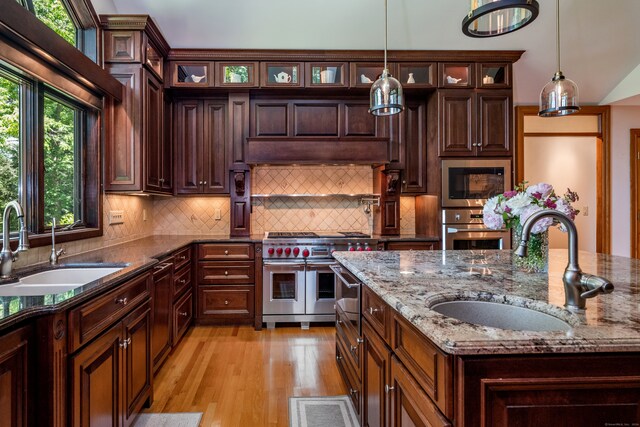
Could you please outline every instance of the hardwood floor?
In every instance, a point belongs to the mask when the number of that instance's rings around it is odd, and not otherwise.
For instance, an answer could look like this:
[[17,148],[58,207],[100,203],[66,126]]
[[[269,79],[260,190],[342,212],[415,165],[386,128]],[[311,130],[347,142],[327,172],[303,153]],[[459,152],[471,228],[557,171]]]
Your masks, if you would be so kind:
[[163,365],[154,381],[154,404],[144,412],[204,412],[201,427],[218,426],[224,427],[243,426],[288,426],[288,397],[293,396],[325,396],[346,394],[346,390],[337,368],[335,360],[335,328],[330,326],[311,326],[310,330],[303,331],[298,327],[278,327],[274,330],[255,331],[249,326],[196,326],[190,330]]

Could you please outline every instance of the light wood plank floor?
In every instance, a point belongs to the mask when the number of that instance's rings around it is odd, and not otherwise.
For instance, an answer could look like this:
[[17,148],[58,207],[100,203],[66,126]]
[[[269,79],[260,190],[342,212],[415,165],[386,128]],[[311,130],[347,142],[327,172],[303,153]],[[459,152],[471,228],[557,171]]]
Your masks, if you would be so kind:
[[274,330],[255,331],[249,326],[196,326],[189,331],[161,368],[154,382],[154,404],[144,412],[204,412],[201,427],[288,426],[288,397],[293,396],[326,396],[346,394],[346,390],[337,368],[335,360],[335,328],[327,326],[313,326],[305,332],[298,327],[278,327]]

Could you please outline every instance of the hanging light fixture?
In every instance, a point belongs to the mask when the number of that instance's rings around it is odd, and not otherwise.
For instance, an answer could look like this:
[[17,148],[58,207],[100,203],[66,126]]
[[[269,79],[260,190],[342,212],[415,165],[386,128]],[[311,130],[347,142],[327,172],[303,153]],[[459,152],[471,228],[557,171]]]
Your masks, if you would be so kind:
[[391,76],[387,67],[387,0],[384,1],[385,11],[385,34],[384,57],[384,68],[380,77],[372,84],[370,92],[370,104],[369,113],[378,116],[383,116],[397,114],[403,111],[404,105],[403,89],[399,81]]
[[532,22],[538,16],[539,6],[537,0],[470,0],[471,7],[468,15],[462,20],[462,30],[464,34],[470,37],[490,37],[497,36],[518,30]]
[[558,70],[554,75],[551,81],[544,86],[540,95],[540,106],[538,115],[542,117],[552,117],[568,115],[577,112],[580,108],[578,104],[578,86],[571,80],[565,78],[560,69],[560,28],[559,5],[559,0],[556,0],[557,11],[556,9],[557,60]]

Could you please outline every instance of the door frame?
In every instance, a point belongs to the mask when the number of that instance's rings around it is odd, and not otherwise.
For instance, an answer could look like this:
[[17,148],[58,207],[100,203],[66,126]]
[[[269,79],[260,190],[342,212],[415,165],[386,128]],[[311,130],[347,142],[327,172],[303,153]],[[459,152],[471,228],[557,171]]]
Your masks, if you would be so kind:
[[599,116],[599,132],[576,132],[570,133],[566,132],[560,133],[555,132],[545,133],[524,133],[524,117],[529,116],[538,116],[538,106],[516,106],[515,136],[516,144],[514,148],[514,177],[516,183],[522,182],[524,175],[524,140],[526,136],[590,136],[595,137],[597,142],[596,153],[596,197],[597,201],[596,234],[596,253],[611,254],[611,145],[610,106],[582,106],[576,115]]
[[630,129],[630,256],[634,258],[638,258],[640,249],[638,243],[638,236],[640,217],[640,201],[638,196],[640,172],[638,165],[640,158],[640,129]]

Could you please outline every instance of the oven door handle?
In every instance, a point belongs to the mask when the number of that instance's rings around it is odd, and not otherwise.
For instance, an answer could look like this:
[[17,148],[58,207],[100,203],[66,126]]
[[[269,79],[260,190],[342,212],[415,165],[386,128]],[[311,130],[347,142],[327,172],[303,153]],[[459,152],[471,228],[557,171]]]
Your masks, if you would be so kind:
[[304,264],[297,263],[275,262],[263,261],[263,266],[266,267],[288,267],[297,270],[304,270]]
[[508,232],[508,230],[506,229],[499,229],[477,228],[466,228],[460,229],[451,227],[447,227],[447,234],[454,234],[460,232],[489,232],[487,233],[498,232],[502,233],[504,232]]
[[330,266],[331,270],[333,271],[340,281],[344,283],[344,285],[348,288],[357,288],[360,286],[360,282],[358,282],[352,283],[346,280],[342,274],[342,268],[339,264],[334,264]]

